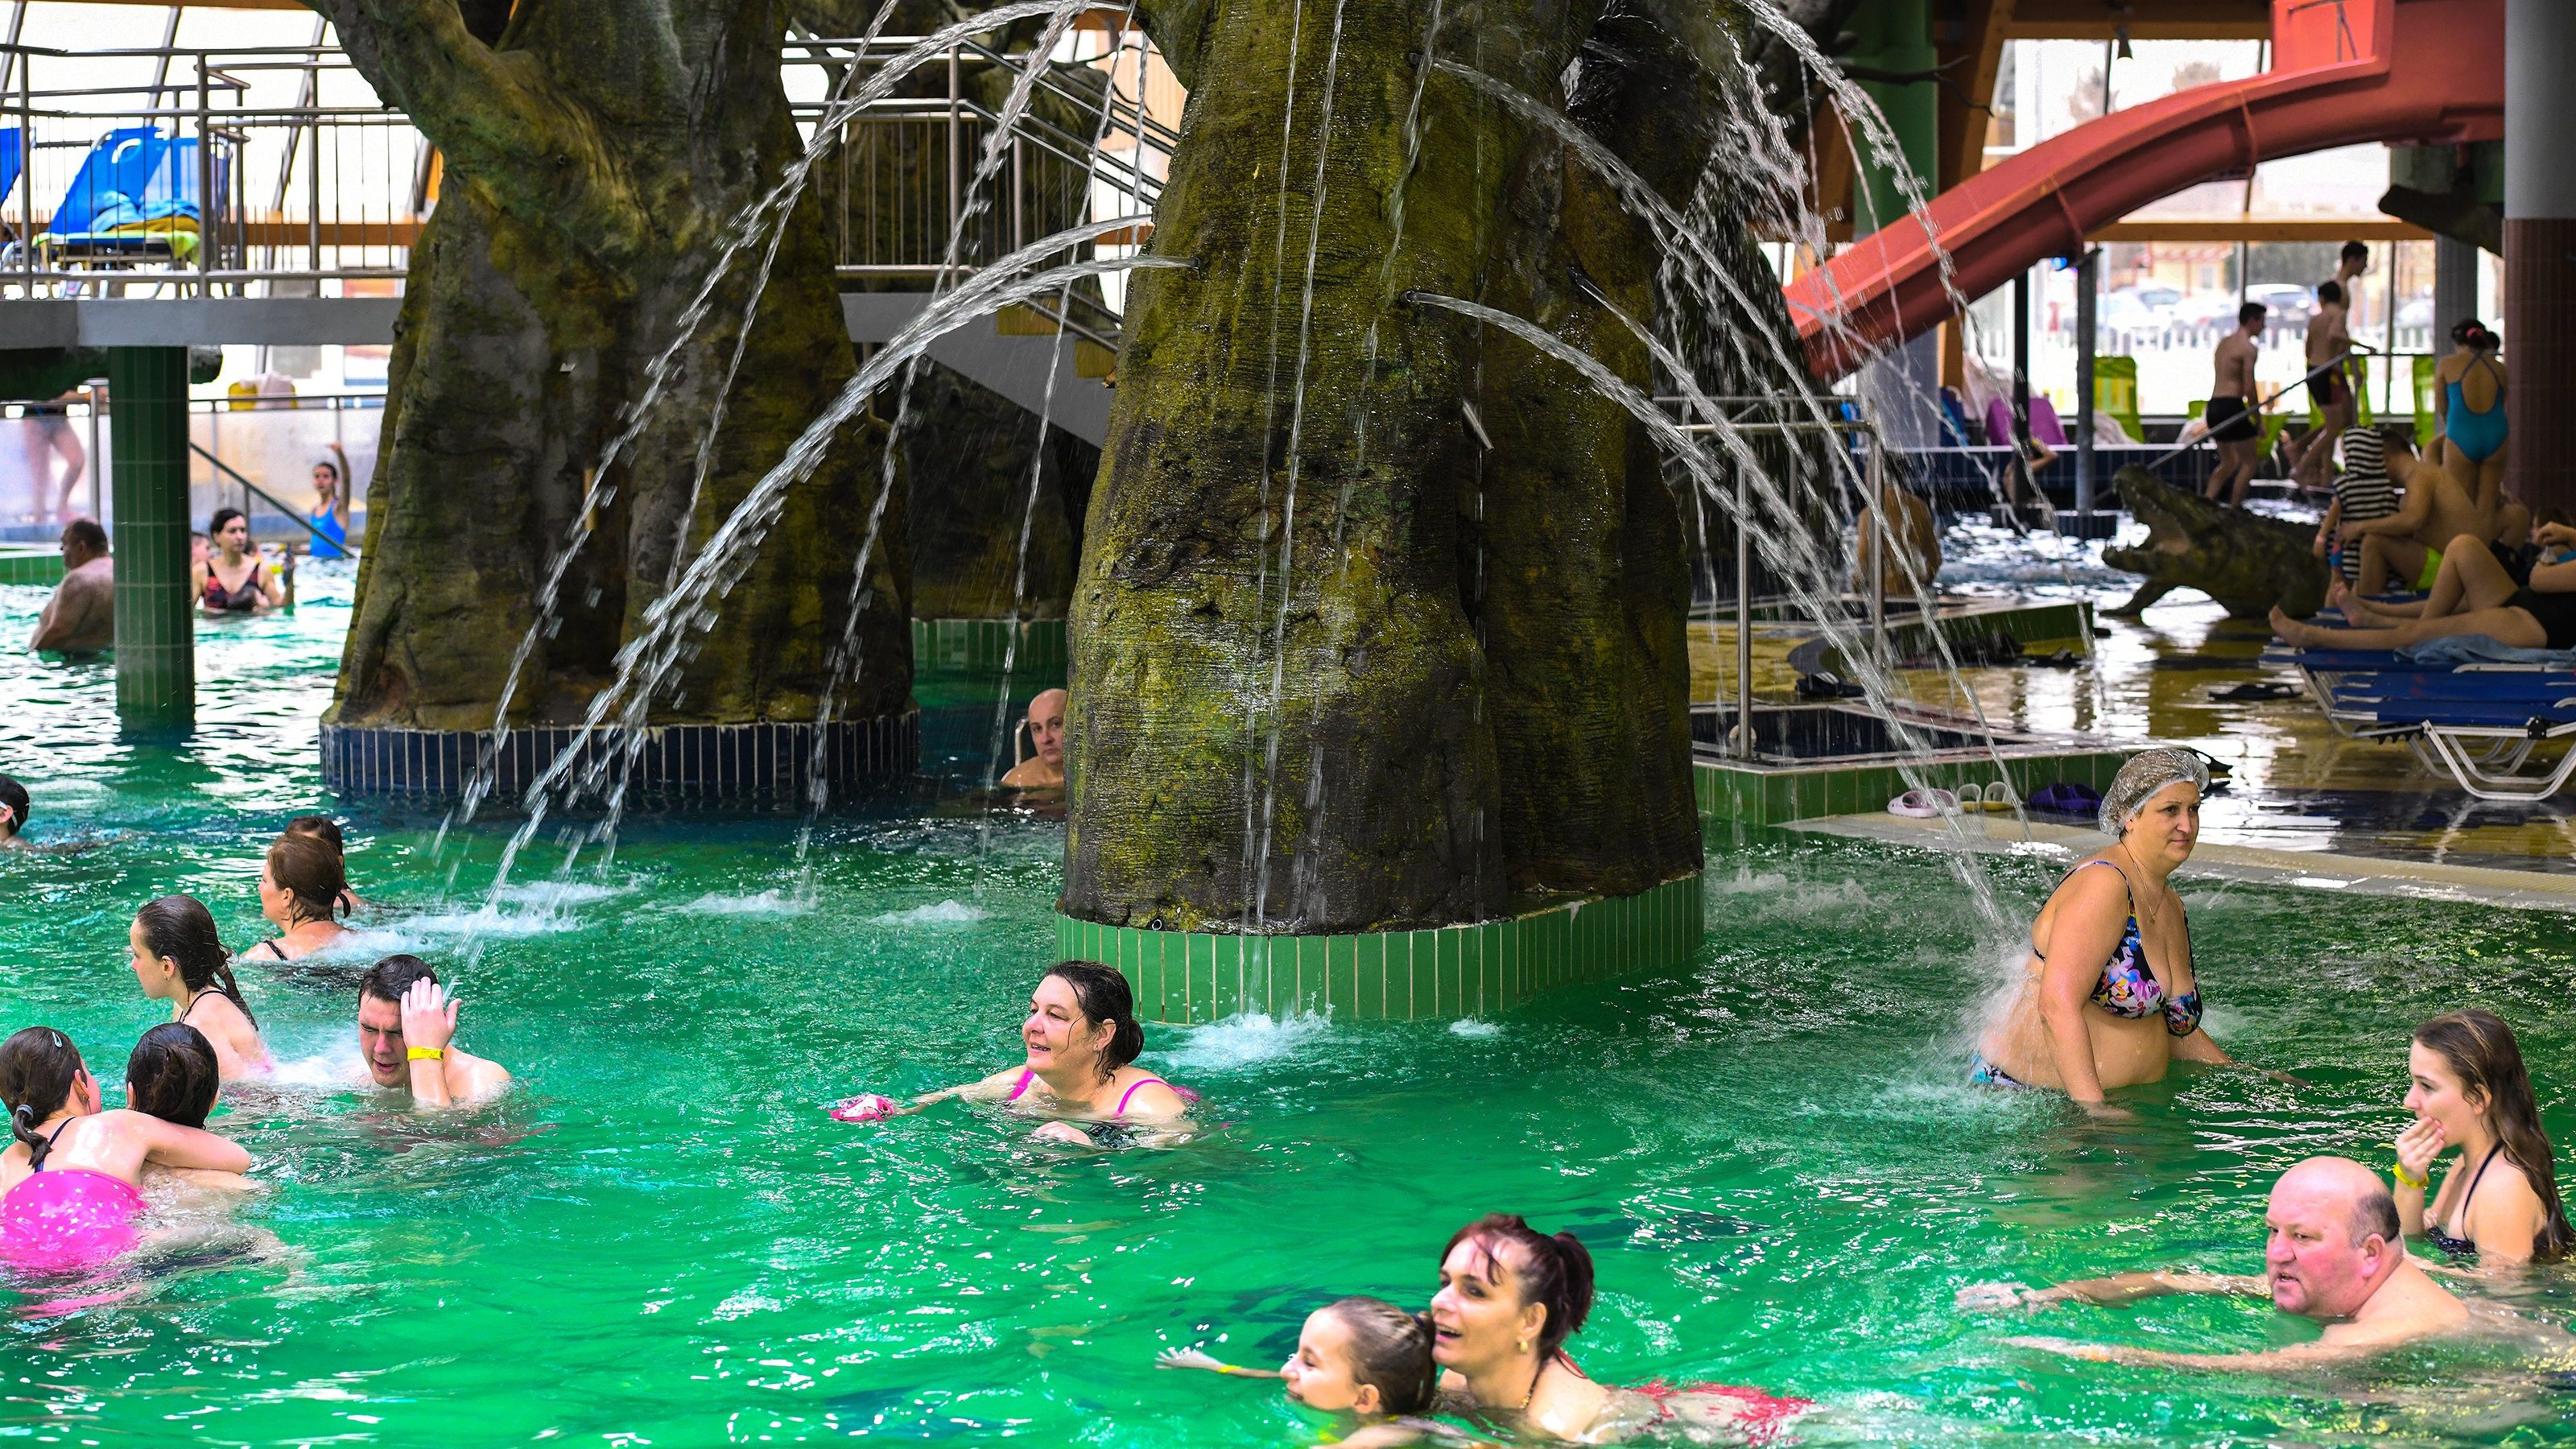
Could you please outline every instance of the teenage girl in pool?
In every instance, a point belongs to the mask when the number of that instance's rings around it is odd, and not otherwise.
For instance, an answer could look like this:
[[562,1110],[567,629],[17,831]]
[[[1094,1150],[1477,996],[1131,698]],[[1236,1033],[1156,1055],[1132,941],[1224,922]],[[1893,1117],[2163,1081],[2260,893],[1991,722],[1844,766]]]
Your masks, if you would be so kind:
[[341,916],[353,914],[366,905],[345,882],[345,840],[340,824],[327,815],[303,815],[290,820],[285,829],[284,834],[305,836],[326,844],[342,861],[343,885],[334,903],[335,909]]
[[230,967],[229,959],[207,907],[190,896],[178,895],[156,899],[139,911],[129,931],[131,964],[146,997],[172,1002],[172,1021],[201,1031],[213,1051],[221,1080],[267,1073],[272,1062]]
[[134,1221],[143,1204],[137,1186],[146,1164],[242,1174],[251,1165],[247,1151],[223,1137],[134,1110],[106,1110],[96,1083],[67,1036],[50,1028],[33,1026],[0,1042],[0,1102],[9,1109],[15,1142],[0,1154],[0,1260],[25,1270],[56,1271],[98,1266],[131,1248],[138,1241]]
[[[1276,1371],[1239,1368],[1194,1349],[1167,1350],[1156,1357],[1158,1368],[1196,1369],[1236,1376],[1284,1380],[1286,1397],[1305,1408],[1354,1416],[1364,1424],[1426,1412],[1433,1406],[1437,1376],[1429,1320],[1374,1297],[1346,1297],[1313,1312],[1303,1323],[1296,1352]],[[1349,1446],[1376,1442],[1365,1430],[1337,1441]]]
[[[2531,1083],[2514,1034],[2502,1019],[2484,1010],[2463,1010],[2436,1017],[2416,1029],[2409,1052],[2410,1087],[2404,1101],[2417,1120],[2397,1139],[2393,1189],[2403,1230],[2454,1258],[2474,1258],[2483,1266],[2559,1260],[2576,1241],[2555,1183],[2552,1145],[2540,1122]],[[2461,1155],[2429,1205],[2426,1197],[2433,1162],[2455,1147]]]
[[246,517],[240,510],[227,507],[214,513],[208,530],[212,548],[204,563],[193,568],[193,586],[203,612],[212,617],[263,612],[293,604],[292,583],[295,557],[291,549],[285,551],[282,576],[272,579],[251,543]]
[[[202,1129],[221,1095],[216,1047],[194,1026],[175,1022],[158,1025],[144,1033],[129,1056],[125,1086],[127,1108],[177,1125]],[[238,1172],[153,1166],[147,1170],[146,1186],[173,1181],[196,1187],[242,1191],[255,1185]]]
[[348,517],[347,461],[345,451],[335,442],[328,445],[333,457],[315,461],[310,472],[317,501],[307,520],[319,536],[313,542],[311,552],[316,559],[332,559],[349,557],[346,546]]
[[2232,1061],[2201,1028],[2203,1011],[2184,906],[2168,879],[2194,849],[2207,767],[2190,751],[2160,748],[2143,751],[2125,764],[2102,801],[2100,825],[2116,842],[2083,862],[2063,879],[2034,921],[2026,984],[1984,1035],[1970,1078],[1985,1085],[2060,1089],[2087,1108],[2102,1108],[2107,1090],[2161,1080],[2174,1057],[2220,1065]]
[[258,887],[263,916],[278,927],[281,934],[245,950],[243,959],[280,962],[296,960],[333,946],[350,933],[335,920],[339,901],[346,892],[340,853],[327,842],[308,835],[290,833],[279,836],[268,849]]
[[916,1110],[951,1097],[1004,1104],[1065,1119],[1046,1123],[1032,1135],[1038,1139],[1090,1145],[1093,1139],[1073,1122],[1172,1123],[1187,1115],[1189,1103],[1176,1087],[1132,1064],[1144,1047],[1143,1031],[1133,1014],[1132,994],[1123,976],[1109,967],[1086,961],[1063,961],[1051,968],[1033,993],[1023,1027],[1025,1063],[972,1083],[919,1096],[907,1107],[873,1095],[849,1099],[834,1109],[834,1116],[849,1121],[873,1120]]

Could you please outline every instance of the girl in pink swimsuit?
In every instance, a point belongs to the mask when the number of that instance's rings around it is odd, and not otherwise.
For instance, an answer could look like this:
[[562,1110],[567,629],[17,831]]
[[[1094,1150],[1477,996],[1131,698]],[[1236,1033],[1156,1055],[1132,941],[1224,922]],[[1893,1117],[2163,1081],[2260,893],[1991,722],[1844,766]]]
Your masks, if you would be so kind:
[[872,1095],[847,1099],[831,1110],[837,1120],[873,1121],[914,1111],[951,1097],[1001,1102],[1056,1117],[1032,1134],[1035,1139],[1094,1146],[1094,1139],[1076,1122],[1168,1123],[1185,1117],[1196,1096],[1132,1064],[1144,1047],[1143,1029],[1134,1017],[1132,994],[1124,977],[1113,968],[1087,961],[1062,961],[1051,968],[1033,993],[1023,1029],[1025,1063],[970,1084],[919,1096],[907,1104]]
[[14,1143],[0,1154],[0,1262],[23,1272],[54,1273],[98,1267],[126,1251],[137,1242],[135,1220],[143,1205],[137,1186],[145,1163],[240,1173],[249,1167],[248,1152],[223,1137],[133,1110],[104,1110],[98,1085],[69,1039],[54,1029],[34,1026],[0,1041],[0,1100],[9,1110]]

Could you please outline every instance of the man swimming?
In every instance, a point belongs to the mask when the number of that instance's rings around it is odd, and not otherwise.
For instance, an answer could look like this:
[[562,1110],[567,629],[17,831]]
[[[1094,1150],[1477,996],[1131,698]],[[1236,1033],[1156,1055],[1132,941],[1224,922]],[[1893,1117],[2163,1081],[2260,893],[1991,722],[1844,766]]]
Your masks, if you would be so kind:
[[400,953],[378,961],[360,982],[358,1038],[368,1071],[379,1088],[409,1088],[416,1106],[427,1110],[469,1105],[497,1095],[511,1084],[510,1074],[496,1062],[471,1055],[452,1045],[460,1000],[447,996],[428,965],[415,956]]
[[2348,1158],[2315,1156],[2292,1167],[2278,1179],[2268,1200],[2266,1271],[2259,1277],[2168,1271],[2126,1273],[2035,1290],[2011,1283],[1976,1284],[1959,1291],[1962,1309],[2036,1308],[2072,1300],[2108,1307],[2174,1293],[2268,1294],[2278,1309],[2326,1325],[2318,1340],[2281,1349],[2233,1354],[2179,1353],[2033,1337],[2010,1339],[2015,1344],[2097,1361],[2207,1369],[2260,1370],[2323,1366],[2376,1354],[2422,1339],[2461,1333],[2471,1324],[2469,1310],[2414,1262],[2406,1250],[2394,1198],[2376,1174]]
[[113,568],[106,531],[92,519],[77,518],[64,525],[59,544],[64,573],[43,609],[28,646],[31,650],[70,653],[93,653],[114,647]]
[[1065,783],[1064,756],[1064,732],[1068,695],[1064,689],[1047,689],[1031,699],[1024,725],[1034,751],[1033,757],[1018,762],[1000,781],[1004,786],[1019,789],[1062,789]]

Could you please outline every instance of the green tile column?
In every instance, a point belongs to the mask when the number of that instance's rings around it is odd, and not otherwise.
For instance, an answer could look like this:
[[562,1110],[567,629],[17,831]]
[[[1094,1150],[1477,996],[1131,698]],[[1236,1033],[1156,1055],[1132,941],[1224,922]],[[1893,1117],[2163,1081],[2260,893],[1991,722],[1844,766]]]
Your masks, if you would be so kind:
[[193,646],[195,624],[189,552],[188,353],[185,347],[109,348],[113,525],[115,661],[118,711],[127,723],[185,727],[193,723],[194,691]]

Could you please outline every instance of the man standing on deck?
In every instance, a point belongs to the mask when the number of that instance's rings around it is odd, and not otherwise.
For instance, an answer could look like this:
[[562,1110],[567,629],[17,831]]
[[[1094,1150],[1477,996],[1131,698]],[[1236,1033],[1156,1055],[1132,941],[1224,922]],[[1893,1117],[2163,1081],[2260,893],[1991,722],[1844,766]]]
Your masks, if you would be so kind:
[[[2331,371],[2310,383],[2321,421],[2294,457],[2293,478],[2305,488],[2323,488],[2329,483],[2336,440],[2356,423],[2357,405],[2347,369],[2338,360]],[[2343,244],[2335,275],[2317,289],[2319,307],[2309,326],[2305,352],[2310,373],[2352,349],[2348,320],[2357,279],[2368,270],[2368,248],[2357,239]]]
[[59,544],[65,572],[42,612],[28,646],[31,650],[70,653],[93,653],[114,647],[113,569],[107,533],[94,520],[79,517],[64,525]]
[[2215,376],[2205,415],[2209,435],[2216,445],[2220,461],[2205,487],[2205,497],[2242,507],[2258,460],[2261,431],[2256,380],[2257,342],[2264,329],[2268,309],[2260,302],[2248,302],[2240,307],[2238,328],[2220,340],[2215,353]]
[[433,1110],[474,1104],[502,1092],[511,1082],[510,1074],[495,1062],[468,1054],[452,1044],[460,1001],[447,996],[428,965],[415,956],[400,953],[378,961],[361,980],[358,1016],[359,1040],[368,1071],[379,1088],[409,1088],[416,1107]]
[[2257,1277],[2177,1271],[2135,1272],[2034,1290],[2012,1284],[1982,1284],[1959,1290],[1959,1306],[1971,1309],[2042,1307],[2072,1300],[2103,1306],[2121,1306],[2148,1297],[2179,1293],[2267,1295],[2281,1311],[2325,1324],[2320,1339],[2284,1348],[2238,1354],[2188,1354],[2043,1338],[2017,1338],[2011,1343],[2098,1361],[2205,1369],[2264,1370],[2325,1366],[2373,1355],[2428,1338],[2458,1334],[2470,1327],[2470,1311],[2412,1260],[2405,1246],[2394,1198],[2376,1174],[2345,1157],[2313,1157],[2294,1166],[2277,1180],[2268,1203],[2266,1271]]

